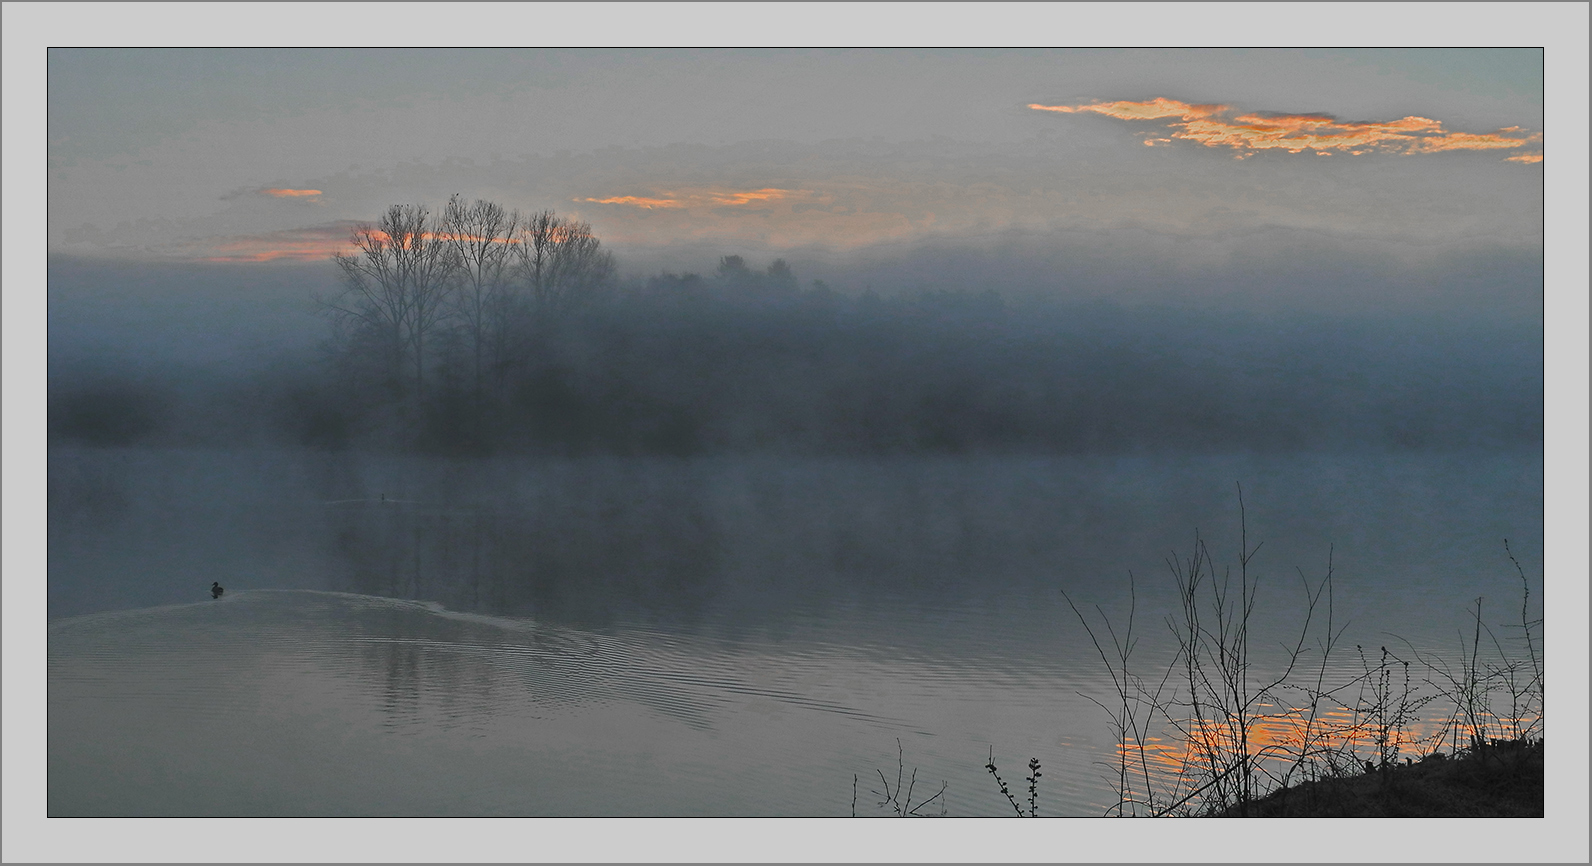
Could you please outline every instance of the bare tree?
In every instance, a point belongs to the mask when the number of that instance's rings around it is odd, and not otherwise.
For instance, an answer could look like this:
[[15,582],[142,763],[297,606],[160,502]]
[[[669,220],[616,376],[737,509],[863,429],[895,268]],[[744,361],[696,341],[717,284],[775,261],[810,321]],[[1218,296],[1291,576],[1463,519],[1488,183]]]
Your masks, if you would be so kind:
[[519,212],[508,212],[500,205],[480,199],[468,206],[460,196],[454,195],[447,204],[442,219],[443,239],[447,248],[449,265],[456,283],[453,306],[471,352],[475,408],[479,417],[487,369],[500,369],[506,340],[505,324],[510,312],[512,286],[508,278],[514,259],[512,251],[520,224]]
[[[602,249],[589,224],[545,211],[526,219],[496,203],[453,195],[436,218],[424,205],[393,205],[373,224],[360,225],[351,235],[352,250],[336,256],[343,290],[323,304],[337,328],[338,357],[363,395],[373,377],[391,396],[377,399],[396,407],[408,404],[415,420],[428,408],[472,406],[470,426],[479,445],[485,442],[487,411],[517,368],[525,370],[550,335],[549,325],[611,283],[615,272],[613,255]],[[461,412],[435,416],[443,425],[428,432],[447,437],[446,426],[464,419]]]
[[343,291],[335,300],[324,302],[345,329],[362,336],[377,347],[395,379],[402,381],[404,367],[412,371],[413,395],[418,406],[424,394],[427,342],[437,332],[447,312],[445,304],[451,290],[448,250],[424,205],[392,205],[376,224],[356,227],[350,239],[356,250],[350,255],[338,254],[335,258],[343,276]]
[[585,301],[608,284],[613,277],[615,266],[612,254],[602,249],[600,240],[594,236],[589,223],[564,218],[551,211],[544,211],[529,218],[524,225],[517,246],[520,276],[529,289],[533,309],[540,315],[564,313]]

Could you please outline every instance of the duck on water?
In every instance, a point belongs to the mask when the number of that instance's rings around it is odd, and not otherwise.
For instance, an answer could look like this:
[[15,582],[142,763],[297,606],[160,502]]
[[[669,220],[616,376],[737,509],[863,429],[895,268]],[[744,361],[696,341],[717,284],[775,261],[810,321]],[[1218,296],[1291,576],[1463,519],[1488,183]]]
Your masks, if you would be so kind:
[[210,589],[213,599],[219,599],[224,592],[224,588],[220,586],[218,582],[213,582]]

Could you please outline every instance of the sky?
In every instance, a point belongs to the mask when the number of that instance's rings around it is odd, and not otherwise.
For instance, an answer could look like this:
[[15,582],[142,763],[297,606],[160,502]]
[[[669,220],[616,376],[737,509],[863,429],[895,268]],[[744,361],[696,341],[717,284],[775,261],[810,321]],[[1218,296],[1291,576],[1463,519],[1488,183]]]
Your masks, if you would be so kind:
[[[325,331],[311,304],[267,299],[272,278],[289,293],[336,293],[333,254],[349,250],[351,229],[401,202],[441,207],[453,193],[529,212],[550,209],[589,222],[629,277],[712,270],[721,255],[741,255],[756,266],[784,257],[801,277],[847,290],[994,289],[1006,294],[1390,314],[1431,308],[1534,322],[1541,318],[1544,186],[1549,141],[1542,49],[854,49],[591,49],[165,48],[51,48],[46,52],[47,230],[53,305],[51,357],[204,355],[205,363],[268,362],[258,345],[309,346]],[[120,284],[186,286],[176,304],[208,309],[205,319],[180,320],[154,296],[102,288],[106,265],[125,268]]]
[[981,50],[51,49],[48,61],[49,251],[80,256],[219,261],[318,260],[346,247],[349,227],[400,201],[441,205],[453,192],[527,210],[550,208],[588,221],[633,270],[686,259],[700,248],[833,260],[885,245],[975,246],[1013,235],[1094,237],[1117,230],[1146,232],[1166,257],[1190,241],[1217,257],[1268,231],[1302,232],[1340,242],[1374,239],[1408,254],[1475,240],[1534,253],[1540,248],[1545,121],[1541,49],[1267,50]]
[[[43,493],[42,464],[46,256],[212,267],[325,262],[356,224],[401,201],[441,206],[454,192],[528,210],[549,208],[590,221],[628,274],[710,269],[720,254],[789,258],[800,276],[983,273],[1066,292],[1073,272],[1158,284],[1172,294],[1234,284],[1254,298],[1330,273],[1313,291],[1350,294],[1340,275],[1364,275],[1372,293],[1440,307],[1466,272],[1500,273],[1547,256],[1548,287],[1530,273],[1475,301],[1546,318],[1550,441],[1548,569],[1585,575],[1585,543],[1552,546],[1561,522],[1584,542],[1586,519],[1586,8],[1584,4],[979,4],[775,5],[407,6],[415,15],[372,14],[372,5],[125,4],[131,6],[5,4],[5,389],[6,536],[43,535],[42,509],[20,507]],[[717,49],[388,50],[392,43],[1010,45],[1028,42],[1107,46],[1121,42],[1174,45],[1430,45],[1407,49]],[[12,666],[26,656],[21,605],[6,604],[6,746],[43,729],[15,713],[14,689],[42,693],[42,672]],[[316,856],[456,858],[458,838],[398,836],[379,846],[368,837],[315,848]],[[95,852],[39,821],[7,836],[7,860]],[[946,835],[941,848],[883,847],[863,839],[841,856],[991,856]],[[6,545],[6,598],[43,551]],[[339,49],[51,48],[65,45],[196,46],[356,44]],[[284,860],[308,852],[285,834],[252,855]],[[1043,840],[1018,833],[1013,848],[1039,858]],[[1112,848],[1110,857],[1156,859],[1155,848]],[[6,800],[28,783],[6,761]],[[797,837],[790,856],[835,856]],[[737,859],[745,842],[727,835],[716,850]],[[608,856],[654,858],[657,850],[616,848]],[[185,856],[215,859],[202,835]],[[1520,49],[1451,49],[1451,45],[1530,45]]]

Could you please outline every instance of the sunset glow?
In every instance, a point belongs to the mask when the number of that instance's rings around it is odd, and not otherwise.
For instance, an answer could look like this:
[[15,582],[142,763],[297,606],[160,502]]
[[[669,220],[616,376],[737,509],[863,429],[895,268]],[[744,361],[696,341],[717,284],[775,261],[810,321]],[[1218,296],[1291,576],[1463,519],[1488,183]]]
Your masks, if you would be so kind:
[[[1513,149],[1540,143],[1542,135],[1511,126],[1491,133],[1450,132],[1438,120],[1414,115],[1387,121],[1341,121],[1327,114],[1252,112],[1236,114],[1231,106],[1187,103],[1159,97],[1144,102],[1116,101],[1073,106],[1030,104],[1030,109],[1063,113],[1093,113],[1121,120],[1165,122],[1170,138],[1194,142],[1209,147],[1224,147],[1236,151],[1235,158],[1241,159],[1263,150],[1282,150],[1292,153],[1312,152],[1321,155],[1343,153],[1356,156],[1371,153],[1424,154],[1448,151]],[[1540,153],[1534,159],[1508,158],[1514,162],[1540,162]],[[1153,145],[1170,139],[1146,139],[1145,145]]]
[[1205,116],[1226,110],[1226,106],[1212,105],[1192,105],[1159,97],[1145,102],[1120,101],[1076,106],[1048,106],[1037,104],[1028,104],[1030,109],[1067,113],[1091,112],[1126,120],[1144,120],[1170,118],[1188,119]]
[[603,204],[614,204],[645,209],[684,209],[706,207],[733,206],[774,202],[808,192],[803,190],[790,190],[775,188],[740,191],[713,189],[666,191],[659,193],[663,197],[621,196],[602,198],[578,198],[573,201]]
[[204,261],[224,262],[316,261],[328,259],[349,247],[350,232],[356,227],[352,222],[341,221],[333,223],[291,230],[253,235],[234,236],[206,241],[203,245],[204,254],[199,257]]
[[[311,261],[330,259],[338,253],[347,253],[351,245],[350,238],[353,231],[365,231],[350,223],[342,222],[323,226],[251,236],[239,236],[223,239],[206,248],[210,254],[202,257],[204,261],[227,262]],[[519,239],[498,237],[489,239],[477,236],[425,233],[424,239],[452,240],[512,244],[522,243]],[[371,238],[387,242],[388,236],[379,230],[371,229],[367,232]]]
[[[1530,99],[1483,115],[1455,78],[1450,92],[1375,90],[1377,72],[1333,80],[1339,60],[1302,54],[1281,68],[1263,52],[1217,60],[1198,52],[1144,51],[1110,55],[1061,51],[1043,60],[1017,52],[991,62],[924,54],[901,83],[951,112],[907,110],[888,96],[892,72],[844,81],[816,54],[726,60],[737,72],[674,87],[652,102],[637,96],[653,78],[683,74],[691,62],[630,61],[613,98],[638,100],[626,118],[583,126],[586,109],[573,102],[555,119],[538,117],[533,103],[436,105],[452,119],[419,138],[393,137],[377,113],[353,123],[300,110],[275,126],[217,127],[212,138],[174,140],[168,148],[103,157],[63,122],[50,147],[72,193],[56,197],[50,217],[50,250],[61,254],[253,261],[327,258],[346,247],[346,231],[331,239],[293,235],[310,226],[370,220],[396,201],[426,201],[438,208],[454,193],[492,197],[523,214],[566,210],[587,221],[638,275],[656,266],[682,267],[678,251],[713,246],[783,255],[807,246],[851,258],[905,243],[973,249],[1033,240],[1057,232],[1146,231],[1169,250],[1193,237],[1217,242],[1198,246],[1201,265],[1217,266],[1240,235],[1272,226],[1331,237],[1431,244],[1474,235],[1482,224],[1509,244],[1534,242],[1531,176],[1542,170],[1544,117]],[[1475,153],[1478,158],[1400,160],[1413,174],[1383,173],[1374,183],[1314,189],[1321,170],[1451,151]],[[823,92],[818,102],[758,103],[754,113],[724,110],[744,81],[766,76],[770,84]],[[1499,176],[1444,184],[1444,196],[1464,200],[1431,207],[1421,195],[1393,195],[1388,184],[1419,184],[1434,169],[1471,173],[1481,161]],[[87,108],[98,91],[83,77],[70,121],[121,140],[128,132]],[[1301,170],[1230,184],[1229,162],[1260,156]],[[161,82],[168,69],[91,53],[71,57],[70,69],[130,63]],[[161,196],[170,199],[158,218],[125,221],[119,216]],[[177,92],[155,88],[122,96],[170,100],[168,111],[191,110]],[[514,136],[473,134],[475,116],[502,119]],[[1264,97],[1234,91],[1231,81],[1275,78]],[[1443,58],[1394,52],[1386,62],[1421,68]],[[936,77],[953,66],[968,83],[953,94]],[[266,90],[313,102],[322,95],[274,83]],[[567,62],[597,70],[610,61],[571,54]],[[858,53],[858,63],[888,65],[885,54]],[[212,176],[206,160],[224,160],[229,169]],[[1050,142],[1036,149],[1034,135],[1043,128]],[[1063,279],[1049,262],[1036,271]],[[525,71],[502,67],[505,82]]]
[[217,254],[205,257],[204,261],[219,262],[315,261],[330,258],[337,250],[310,243],[306,243],[269,249],[251,249],[251,245],[245,242],[238,243],[225,243],[218,245]]
[[787,197],[793,192],[781,189],[766,188],[760,190],[708,195],[711,203],[717,205],[738,205],[759,202],[773,202]]
[[[1453,752],[1469,742],[1474,730],[1456,719],[1411,720],[1402,726],[1382,730],[1375,716],[1346,707],[1325,709],[1312,720],[1302,708],[1271,708],[1275,714],[1251,717],[1244,747],[1238,743],[1234,730],[1219,720],[1184,720],[1190,734],[1186,738],[1169,730],[1167,737],[1146,736],[1142,743],[1118,742],[1116,754],[1141,773],[1147,770],[1160,790],[1182,794],[1192,792],[1194,780],[1203,780],[1213,758],[1226,762],[1247,748],[1258,774],[1273,779],[1288,774],[1308,742],[1313,749],[1331,748],[1336,751],[1344,768],[1358,773],[1366,759],[1378,760],[1384,733],[1395,763],[1408,759],[1417,760],[1436,751]],[[1520,730],[1527,721],[1501,718],[1491,720],[1492,725],[1483,736]]]
[[602,204],[618,204],[646,209],[663,208],[678,208],[685,207],[685,203],[680,200],[631,196],[623,196],[599,199],[593,198],[574,199],[580,201]]

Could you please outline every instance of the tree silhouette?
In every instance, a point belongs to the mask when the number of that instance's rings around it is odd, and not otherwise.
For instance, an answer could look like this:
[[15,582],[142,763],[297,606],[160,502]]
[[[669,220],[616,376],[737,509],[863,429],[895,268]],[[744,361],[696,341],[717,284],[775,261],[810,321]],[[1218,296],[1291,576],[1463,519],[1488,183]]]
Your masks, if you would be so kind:
[[353,402],[407,408],[413,432],[432,445],[480,447],[491,438],[490,424],[547,365],[539,363],[568,314],[614,284],[615,262],[587,223],[544,211],[527,218],[485,199],[471,203],[456,193],[436,218],[422,205],[392,205],[375,224],[360,224],[351,234],[352,251],[334,256],[342,276],[340,293],[321,304],[334,321],[334,356],[349,378]]
[[442,218],[443,239],[447,252],[447,264],[455,283],[452,313],[456,318],[470,357],[475,427],[480,428],[488,370],[502,373],[513,312],[513,287],[510,280],[514,258],[513,251],[521,221],[518,212],[507,212],[501,205],[479,199],[468,206],[458,194],[449,199]]
[[609,285],[616,271],[613,256],[601,248],[601,241],[593,234],[589,223],[564,218],[549,210],[533,215],[523,226],[515,248],[519,256],[520,277],[529,290],[533,311],[539,315],[557,314],[569,311]]
[[335,300],[323,302],[340,322],[352,345],[370,351],[391,382],[402,391],[412,371],[411,394],[418,409],[424,397],[427,343],[436,335],[447,313],[446,303],[453,288],[448,246],[424,205],[392,205],[375,225],[359,225],[352,234],[353,255],[337,254],[334,258],[342,273],[343,291]]

